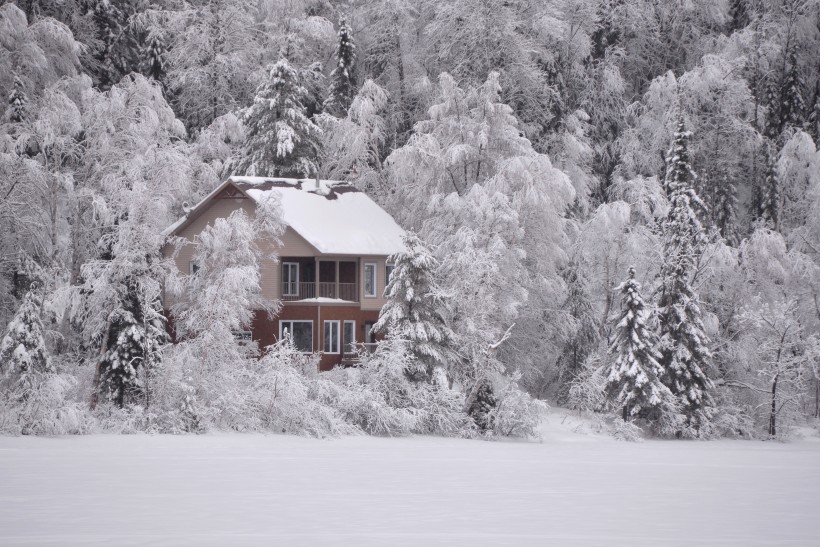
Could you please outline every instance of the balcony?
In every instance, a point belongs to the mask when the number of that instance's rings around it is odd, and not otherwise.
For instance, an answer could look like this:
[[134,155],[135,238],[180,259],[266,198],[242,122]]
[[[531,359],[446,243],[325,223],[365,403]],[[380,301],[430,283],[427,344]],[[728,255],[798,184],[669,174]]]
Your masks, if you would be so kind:
[[356,261],[350,260],[323,260],[317,257],[282,257],[281,284],[282,301],[291,302],[320,298],[355,302],[359,302],[359,286],[358,265]]
[[293,282],[282,282],[282,301],[296,301],[316,298],[317,296],[321,298],[337,299],[356,302],[359,300],[358,296],[357,283],[322,282],[318,283],[318,296],[316,289],[316,283],[312,282],[301,282],[297,283]]

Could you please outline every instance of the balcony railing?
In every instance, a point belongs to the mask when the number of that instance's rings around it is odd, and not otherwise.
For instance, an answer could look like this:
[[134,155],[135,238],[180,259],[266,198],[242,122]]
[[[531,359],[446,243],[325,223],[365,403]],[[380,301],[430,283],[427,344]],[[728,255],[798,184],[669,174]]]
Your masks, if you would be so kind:
[[[318,285],[318,296],[324,298],[339,299],[349,301],[358,301],[357,283],[320,282]],[[312,299],[317,297],[316,287],[316,283],[312,282],[302,282],[296,283],[282,282],[282,301],[296,301],[306,299]]]
[[315,283],[311,282],[304,282],[294,283],[282,282],[282,301],[292,301],[312,298],[316,298],[315,287]]

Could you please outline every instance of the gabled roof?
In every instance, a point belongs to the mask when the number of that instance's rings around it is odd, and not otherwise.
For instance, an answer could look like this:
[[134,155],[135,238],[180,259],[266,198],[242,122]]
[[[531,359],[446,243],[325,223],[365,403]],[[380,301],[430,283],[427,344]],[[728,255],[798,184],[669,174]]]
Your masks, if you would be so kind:
[[210,201],[229,187],[234,187],[247,197],[259,203],[268,193],[276,193],[281,201],[284,222],[322,254],[357,255],[362,256],[373,255],[380,256],[393,254],[405,250],[402,240],[404,232],[390,215],[364,193],[346,182],[319,180],[318,188],[316,179],[297,179],[231,176],[199,203],[184,217],[164,230],[164,235],[175,235],[206,208]]

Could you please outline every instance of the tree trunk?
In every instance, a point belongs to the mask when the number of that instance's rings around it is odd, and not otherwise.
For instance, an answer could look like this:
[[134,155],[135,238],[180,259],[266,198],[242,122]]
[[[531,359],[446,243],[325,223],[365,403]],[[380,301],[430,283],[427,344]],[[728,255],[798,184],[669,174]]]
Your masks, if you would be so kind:
[[99,401],[99,396],[103,358],[107,352],[108,346],[108,340],[111,327],[113,322],[112,317],[109,317],[105,328],[103,334],[100,351],[95,367],[95,371],[92,384],[92,390],[90,404],[90,409],[94,411]]
[[777,411],[776,403],[777,399],[776,398],[778,378],[779,374],[774,376],[771,393],[772,394],[771,403],[771,411],[769,425],[769,429],[768,434],[772,437],[776,436],[776,409]]

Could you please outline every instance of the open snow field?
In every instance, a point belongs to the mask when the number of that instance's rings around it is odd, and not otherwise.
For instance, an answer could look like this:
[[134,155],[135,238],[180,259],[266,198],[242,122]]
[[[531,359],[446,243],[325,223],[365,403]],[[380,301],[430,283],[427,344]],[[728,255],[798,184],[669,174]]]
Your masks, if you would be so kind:
[[551,546],[819,546],[818,507],[820,500],[820,441],[807,440],[788,443],[731,441],[627,443],[573,433],[554,416],[545,427],[543,443],[489,442],[420,437],[383,439],[368,437],[320,440],[283,436],[216,434],[197,436],[99,436],[50,438],[0,438],[0,545],[115,545],[438,546],[530,545]]

